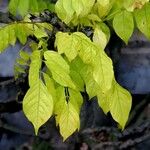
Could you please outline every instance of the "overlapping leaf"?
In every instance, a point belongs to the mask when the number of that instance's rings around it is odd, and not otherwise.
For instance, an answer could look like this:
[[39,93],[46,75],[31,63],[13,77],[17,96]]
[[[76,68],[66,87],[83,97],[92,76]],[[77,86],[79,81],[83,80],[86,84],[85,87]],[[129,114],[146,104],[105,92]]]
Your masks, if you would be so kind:
[[28,75],[29,79],[29,83],[30,87],[32,86],[38,81],[39,77],[39,73],[41,66],[42,61],[41,58],[41,52],[38,50],[37,50],[33,52],[31,56],[31,61],[29,71],[29,77]]
[[33,13],[43,11],[41,10],[50,9],[51,7],[50,2],[46,0],[45,1],[41,0],[10,0],[9,5],[9,11],[14,15],[20,14],[20,15],[24,17],[26,15],[31,12]]
[[49,25],[46,23],[38,23],[32,24],[31,22],[27,23],[28,22],[23,23],[25,22],[15,23],[14,21],[14,23],[6,25],[6,26],[0,28],[0,52],[2,52],[10,45],[8,44],[14,45],[16,41],[17,38],[24,46],[25,42],[26,44],[27,38],[29,35],[34,35],[38,38],[44,37],[48,36],[45,30],[45,28],[49,30],[52,30],[51,25]]
[[68,87],[75,89],[76,88],[69,74],[70,74],[70,70],[69,66],[65,60],[64,61],[63,57],[56,52],[52,51],[46,51],[44,54],[44,56],[46,60],[46,62],[45,62],[47,66],[50,70],[52,73],[52,77],[53,75],[54,80],[63,86]]
[[102,51],[95,59],[95,63],[94,67],[93,74],[95,80],[101,88],[103,92],[104,93],[105,93],[111,88],[113,77],[114,79],[114,75],[112,63],[111,59]]
[[[84,34],[80,32],[76,32],[70,35],[69,35],[66,33],[59,32],[56,36],[56,44],[59,53],[65,53],[69,60],[73,60],[77,55],[78,54],[81,58],[83,61],[83,62],[88,64],[91,63],[91,65],[94,61],[94,59],[97,55],[99,50],[97,48],[90,40],[89,38],[84,35]],[[63,40],[64,38],[64,42]],[[65,45],[67,46],[64,46]]]
[[95,0],[58,0],[55,6],[55,10],[58,16],[66,23],[70,23],[71,21],[72,20],[77,17],[83,17],[87,15],[90,11],[92,8],[94,4]]
[[[78,129],[80,128],[80,122],[79,115],[81,106],[83,101],[82,97],[80,93],[71,89],[68,90],[69,94],[69,98],[68,96],[67,98],[64,92],[64,88],[63,87],[59,87],[57,90],[57,104],[56,102],[54,112],[56,115],[56,121],[60,128],[60,132],[63,137],[64,140],[68,138],[71,135]],[[66,99],[68,99],[68,103],[67,101]]]
[[10,25],[0,28],[0,36],[1,34],[0,39],[0,52],[2,52],[7,48],[9,44],[14,45],[16,41],[15,30],[15,25]]

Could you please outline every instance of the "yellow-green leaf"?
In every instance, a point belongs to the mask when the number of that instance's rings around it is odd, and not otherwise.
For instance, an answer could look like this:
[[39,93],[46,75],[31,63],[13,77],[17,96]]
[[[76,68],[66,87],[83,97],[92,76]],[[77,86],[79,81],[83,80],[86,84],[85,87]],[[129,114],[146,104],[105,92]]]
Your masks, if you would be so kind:
[[0,52],[2,52],[7,48],[9,44],[14,45],[15,41],[16,43],[16,38],[14,28],[14,24],[12,25],[8,25],[0,28],[0,36],[1,34],[0,39]]
[[109,96],[109,91],[106,93],[105,94],[103,93],[101,88],[99,88],[99,91],[97,93],[97,97],[99,106],[101,107],[105,114],[107,114],[110,110],[109,101],[108,94]]
[[59,55],[60,54],[65,53],[65,54],[70,61],[71,61],[76,57],[78,53],[77,52],[78,48],[77,50],[77,46],[79,43],[79,41],[75,38],[69,35],[67,34],[69,33],[65,33],[59,32],[56,34],[56,39],[55,44],[57,47]]
[[70,75],[71,77],[74,82],[74,83],[76,86],[78,90],[83,92],[84,90],[84,83],[82,78],[80,74],[76,71],[72,69],[70,71]]
[[76,88],[69,74],[70,74],[70,68],[66,61],[63,58],[63,57],[56,52],[52,51],[46,51],[44,54],[44,56],[46,60],[46,62],[45,62],[48,68],[52,73],[52,75],[55,81],[61,85],[67,87],[73,88],[74,89]]
[[131,109],[132,99],[130,94],[127,90],[122,87],[115,81],[113,81],[112,89],[111,90],[108,94],[109,103],[110,111],[111,114],[114,120],[119,123],[122,129],[124,129],[126,123],[128,119],[130,110]]
[[9,5],[9,11],[14,15],[16,15],[17,9],[19,2],[19,0],[10,0]]
[[78,54],[80,56],[84,63],[88,64],[92,64],[93,63],[95,58],[97,55],[99,50],[95,44],[84,34],[80,32],[74,32],[74,33],[70,35],[67,33],[58,32],[56,36],[56,41],[55,43],[57,47],[60,54],[63,53],[65,53],[67,57],[70,61],[74,59],[77,55]]
[[65,91],[64,87],[60,86],[56,89],[56,98],[57,100],[55,104],[54,105],[54,112],[56,121],[56,125],[60,124],[59,123],[59,120],[62,113],[63,108],[66,106],[66,102]]
[[103,93],[105,93],[111,88],[112,82],[112,81],[114,77],[113,67],[111,59],[107,56],[105,52],[101,50],[101,51],[97,57],[95,57],[95,63],[93,72],[93,76],[95,80],[101,88]]
[[82,0],[72,0],[72,7],[76,13],[77,17],[82,13],[84,7],[83,4]]
[[39,71],[41,67],[42,60],[41,59],[41,52],[38,50],[37,50],[33,52],[31,56],[31,62],[29,70],[29,77],[28,75],[29,79],[29,83],[30,87],[32,86],[38,81],[39,77]]
[[79,128],[80,124],[80,120],[79,115],[77,111],[71,103],[66,104],[68,103],[66,103],[64,107],[63,106],[62,114],[61,114],[59,122],[60,132],[63,137],[63,140],[65,140],[71,135]]
[[77,45],[75,46],[79,48],[78,49],[79,55],[83,62],[87,64],[91,64],[91,65],[93,64],[95,60],[94,60],[98,53],[99,53],[99,49],[97,47],[87,36],[80,32],[76,32],[72,34],[73,38],[75,38],[79,41],[81,42]]
[[45,73],[43,73],[44,77],[44,80],[47,88],[53,99],[54,103],[56,102],[57,98],[56,97],[56,93],[55,84],[53,79],[49,77],[49,75]]
[[[59,124],[60,130],[61,135],[62,135],[64,140],[65,140],[71,135],[78,129],[80,128],[80,120],[79,115],[81,106],[83,102],[83,99],[80,93],[80,92],[75,91],[71,89],[68,89],[69,95],[70,96],[66,96],[65,93],[65,91],[63,87],[59,87],[57,90],[57,97],[58,101],[56,102],[54,111],[56,115],[56,123]],[[67,101],[68,98],[68,103]]]
[[19,54],[21,58],[25,60],[26,61],[28,61],[30,57],[30,56],[26,51],[20,50]]
[[71,21],[72,17],[69,16],[63,6],[63,0],[58,0],[56,4],[55,5],[55,10],[59,18],[65,22],[65,23],[69,23]]
[[109,12],[111,8],[111,4],[110,0],[97,0],[97,3],[98,13],[100,17],[101,18],[106,16]]
[[23,110],[27,118],[31,121],[34,126],[35,131],[36,135],[38,133],[38,129],[51,117],[53,110],[53,100],[46,87],[42,82],[41,80],[37,80],[35,84],[31,87],[30,88],[26,94],[23,101]]
[[60,18],[62,20],[66,23],[68,24],[69,23],[74,19],[78,19],[78,17],[83,17],[87,15],[88,15],[88,14],[91,10],[94,4],[95,0],[79,0],[81,1],[77,0],[58,0],[55,6],[55,10],[57,14]]
[[16,36],[23,45],[26,43],[28,34],[26,26],[22,24],[16,24],[15,28],[15,32]]
[[93,42],[94,42],[103,49],[106,47],[107,42],[107,38],[106,34],[99,28],[97,26],[94,30],[93,38]]

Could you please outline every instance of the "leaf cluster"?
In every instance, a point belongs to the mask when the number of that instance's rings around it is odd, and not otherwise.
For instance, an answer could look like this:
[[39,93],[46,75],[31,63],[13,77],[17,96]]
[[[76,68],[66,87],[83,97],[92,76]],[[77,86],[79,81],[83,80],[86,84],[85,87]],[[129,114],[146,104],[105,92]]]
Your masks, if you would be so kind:
[[[38,0],[11,0],[9,4],[9,10],[12,14],[17,16],[20,15],[23,19],[20,21],[13,22],[0,28],[0,51],[2,52],[10,45],[15,45],[17,38],[23,46],[22,50],[20,52],[20,58],[16,59],[15,71],[16,77],[23,73],[28,74],[28,82],[30,87],[23,100],[23,110],[26,116],[32,123],[35,129],[35,133],[37,134],[40,127],[53,115],[55,116],[56,122],[60,129],[60,132],[64,140],[76,131],[80,129],[80,112],[83,101],[83,98],[81,92],[89,94],[90,99],[97,96],[99,105],[106,114],[110,112],[114,120],[119,123],[120,128],[124,129],[131,109],[132,100],[131,95],[126,89],[122,87],[116,82],[114,74],[112,61],[104,50],[109,41],[112,31],[112,30],[127,44],[135,28],[138,28],[146,37],[150,38],[150,5],[149,0],[67,0],[58,0],[55,5],[47,1]],[[60,28],[65,22],[69,29],[68,32],[62,30],[56,29],[57,19],[51,18],[55,23],[32,20],[28,13],[31,13],[34,17],[44,9],[48,9],[54,11],[62,22],[58,23]],[[89,26],[93,31],[92,38],[88,38],[84,33],[79,32],[83,26]],[[49,49],[48,45],[50,40],[55,41],[52,49]],[[54,40],[49,36],[53,33],[55,34]],[[29,48],[28,52],[24,51],[25,47]],[[75,31],[71,29],[77,29]]]

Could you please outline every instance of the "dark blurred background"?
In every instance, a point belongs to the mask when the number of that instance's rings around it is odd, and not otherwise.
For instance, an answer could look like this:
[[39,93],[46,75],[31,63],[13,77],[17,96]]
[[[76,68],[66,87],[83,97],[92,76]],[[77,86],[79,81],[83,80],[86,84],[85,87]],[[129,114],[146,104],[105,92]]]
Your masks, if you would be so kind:
[[[88,97],[84,95],[84,103],[81,112],[81,129],[64,142],[63,143],[62,138],[59,133],[59,129],[56,127],[54,118],[52,118],[42,127],[40,129],[38,137],[35,137],[33,127],[25,117],[22,111],[21,101],[23,97],[22,96],[26,89],[25,85],[26,77],[15,81],[13,77],[14,75],[13,67],[21,46],[18,42],[14,47],[9,47],[4,53],[0,54],[0,150],[52,150],[72,150],[76,149],[82,150],[86,150],[90,149],[95,150],[101,149],[112,150],[118,149],[149,150],[150,148],[150,77],[150,43],[139,31],[135,31],[127,47],[114,33],[112,36],[109,44],[107,48],[107,52],[114,62],[114,68],[117,81],[124,87],[128,89],[132,94],[133,100],[133,104],[127,127],[123,132],[118,129],[116,124],[108,113],[107,117],[99,107],[95,97],[92,101],[88,101]],[[8,21],[9,15],[7,11],[8,0],[0,0],[0,26],[4,25],[5,21]]]

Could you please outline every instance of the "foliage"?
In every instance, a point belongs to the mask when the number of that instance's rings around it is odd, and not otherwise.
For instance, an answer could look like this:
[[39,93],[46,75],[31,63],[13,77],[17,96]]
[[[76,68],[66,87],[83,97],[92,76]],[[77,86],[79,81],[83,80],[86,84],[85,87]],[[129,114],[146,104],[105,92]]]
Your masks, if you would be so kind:
[[[135,28],[138,28],[146,37],[150,38],[150,15],[149,17],[150,5],[149,0],[77,0],[58,0],[55,5],[48,1],[36,0],[11,0],[9,4],[9,10],[14,16],[25,18],[20,21],[15,21],[0,28],[1,39],[0,42],[0,50],[2,53],[9,44],[14,45],[17,39],[24,45],[29,45],[31,52],[26,52],[22,49],[20,52],[20,58],[17,59],[15,69],[16,79],[22,73],[28,74],[29,89],[26,94],[23,101],[23,110],[28,119],[33,123],[37,135],[38,129],[53,115],[55,115],[57,125],[59,125],[61,135],[65,141],[71,134],[80,129],[80,110],[83,102],[83,98],[80,92],[89,94],[90,99],[97,95],[99,105],[106,114],[110,112],[114,120],[119,123],[120,126],[123,130],[127,122],[132,102],[130,93],[116,82],[113,70],[112,60],[107,55],[104,50],[113,31],[127,44]],[[30,13],[35,17],[44,9],[55,11],[62,22],[60,24],[66,23],[70,30],[63,30],[58,28],[53,24],[40,21],[33,21],[31,16],[27,15]],[[83,33],[79,32],[83,26],[89,26],[93,29],[93,33],[92,37],[88,37]],[[53,32],[55,35],[55,46],[51,49],[48,48],[50,36]]]

